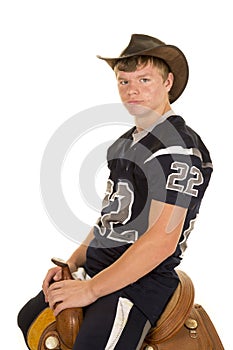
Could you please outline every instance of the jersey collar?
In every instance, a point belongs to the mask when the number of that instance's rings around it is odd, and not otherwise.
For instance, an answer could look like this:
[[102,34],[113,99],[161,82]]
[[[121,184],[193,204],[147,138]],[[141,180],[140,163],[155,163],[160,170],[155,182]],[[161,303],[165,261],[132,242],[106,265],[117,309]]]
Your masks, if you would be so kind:
[[133,140],[133,144],[137,143],[139,141],[143,138],[155,128],[155,127],[163,122],[169,117],[176,114],[174,112],[172,109],[164,113],[160,118],[159,116],[158,120],[149,127],[139,132],[135,131],[137,130],[135,129],[132,134]]

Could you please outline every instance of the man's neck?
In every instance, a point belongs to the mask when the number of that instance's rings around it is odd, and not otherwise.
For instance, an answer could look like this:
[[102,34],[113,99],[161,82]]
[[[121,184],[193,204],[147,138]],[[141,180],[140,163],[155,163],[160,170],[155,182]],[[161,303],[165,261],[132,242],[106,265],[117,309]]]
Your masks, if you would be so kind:
[[166,104],[166,106],[157,111],[147,111],[149,112],[139,116],[134,116],[135,124],[137,132],[148,129],[158,121],[161,117],[162,116],[170,110],[171,110],[171,108],[170,104]]

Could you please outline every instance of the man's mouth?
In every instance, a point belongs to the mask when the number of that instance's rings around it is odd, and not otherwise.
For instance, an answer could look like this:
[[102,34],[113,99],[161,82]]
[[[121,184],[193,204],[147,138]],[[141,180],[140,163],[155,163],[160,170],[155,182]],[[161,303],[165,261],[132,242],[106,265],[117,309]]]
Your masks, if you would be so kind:
[[125,103],[127,104],[141,104],[144,102],[141,100],[130,100]]

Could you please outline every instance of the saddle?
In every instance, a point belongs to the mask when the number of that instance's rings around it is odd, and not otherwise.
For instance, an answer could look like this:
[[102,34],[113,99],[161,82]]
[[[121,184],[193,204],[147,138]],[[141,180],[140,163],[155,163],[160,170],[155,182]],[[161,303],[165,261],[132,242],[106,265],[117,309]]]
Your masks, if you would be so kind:
[[[215,328],[207,313],[202,306],[198,304],[194,304],[194,286],[189,276],[182,271],[177,271],[180,281],[178,286],[157,323],[155,327],[151,328],[144,341],[140,350],[175,350],[179,349],[186,350],[224,350],[223,346]],[[64,310],[58,314],[55,319],[51,309],[47,308],[40,314],[30,327],[28,333],[27,340],[30,350],[72,350],[77,335],[81,326],[83,318],[82,308],[71,308]],[[52,261],[57,265],[62,267],[62,279],[71,279],[73,278],[70,272],[68,265],[60,259],[53,258]]]

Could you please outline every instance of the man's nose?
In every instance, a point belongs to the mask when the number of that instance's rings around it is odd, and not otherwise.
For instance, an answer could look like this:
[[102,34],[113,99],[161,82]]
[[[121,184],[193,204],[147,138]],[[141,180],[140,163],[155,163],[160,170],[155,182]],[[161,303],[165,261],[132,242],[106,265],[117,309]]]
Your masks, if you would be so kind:
[[139,89],[137,85],[138,84],[134,82],[130,82],[128,85],[128,89],[127,91],[128,95],[134,95],[139,93]]

